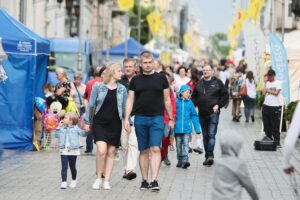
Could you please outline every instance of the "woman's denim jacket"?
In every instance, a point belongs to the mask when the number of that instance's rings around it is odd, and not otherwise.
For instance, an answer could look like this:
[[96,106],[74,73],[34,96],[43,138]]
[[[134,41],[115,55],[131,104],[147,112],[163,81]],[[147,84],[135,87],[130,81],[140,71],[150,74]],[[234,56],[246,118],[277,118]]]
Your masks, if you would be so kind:
[[[99,111],[104,101],[108,91],[107,85],[104,83],[96,83],[93,87],[90,98],[89,103],[86,110],[85,119],[84,117],[85,124],[90,124],[89,113],[90,113],[90,109],[96,104],[96,109],[94,114],[96,115]],[[120,119],[121,121],[124,117],[125,113],[125,108],[127,97],[127,92],[126,87],[119,83],[117,83],[117,101],[118,111]],[[96,101],[97,99],[97,103]]]
[[72,149],[76,149],[80,148],[79,137],[79,135],[83,137],[87,135],[86,134],[85,131],[81,130],[77,125],[75,125],[70,126],[63,126],[58,129],[56,129],[55,136],[57,138],[59,138],[60,142],[59,148],[64,150],[66,142],[67,134],[69,134],[69,140],[70,148]]

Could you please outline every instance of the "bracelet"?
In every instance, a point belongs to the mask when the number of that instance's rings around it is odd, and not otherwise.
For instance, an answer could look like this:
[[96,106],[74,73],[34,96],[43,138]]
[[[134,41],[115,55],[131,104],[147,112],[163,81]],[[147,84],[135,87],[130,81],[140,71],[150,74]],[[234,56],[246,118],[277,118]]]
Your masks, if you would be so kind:
[[173,118],[169,118],[170,121],[174,121],[174,119]]

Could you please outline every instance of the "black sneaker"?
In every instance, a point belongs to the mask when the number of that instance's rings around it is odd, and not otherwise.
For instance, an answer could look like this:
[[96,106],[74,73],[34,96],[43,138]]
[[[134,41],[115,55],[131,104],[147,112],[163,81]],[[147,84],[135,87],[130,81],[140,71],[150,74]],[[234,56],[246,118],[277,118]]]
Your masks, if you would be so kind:
[[182,167],[182,163],[177,163],[176,167],[181,168]]
[[140,190],[144,191],[149,189],[149,183],[145,180],[143,180],[140,187]]
[[183,164],[182,167],[182,168],[186,169],[191,165],[189,164],[191,163],[187,162]]
[[198,153],[201,154],[203,153],[203,149],[199,147],[195,148],[194,147],[193,151]]
[[157,181],[155,180],[149,184],[149,187],[151,191],[156,192],[160,191],[160,188]]
[[207,166],[210,166],[214,164],[214,161],[213,156],[212,158],[211,156],[207,158]]
[[192,153],[193,150],[190,146],[188,152],[188,153]]
[[206,158],[204,162],[203,161],[203,165],[206,165],[204,166],[209,165],[207,163],[208,159]]
[[128,173],[127,173],[125,178],[128,180],[131,180],[136,178],[137,176],[135,172],[131,171]]
[[85,153],[92,153],[92,151],[90,151],[86,150],[86,151],[83,152]]
[[254,116],[251,116],[252,123],[253,122],[255,122],[255,120]]

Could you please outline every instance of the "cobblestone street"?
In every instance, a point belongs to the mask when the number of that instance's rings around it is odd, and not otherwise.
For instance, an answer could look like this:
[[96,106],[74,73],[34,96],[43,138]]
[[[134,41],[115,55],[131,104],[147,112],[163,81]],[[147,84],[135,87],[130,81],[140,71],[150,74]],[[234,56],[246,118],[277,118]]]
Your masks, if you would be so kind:
[[[95,176],[95,156],[82,154],[78,159],[77,169],[78,171],[78,187],[74,189],[69,188],[65,190],[60,190],[60,160],[57,151],[45,152],[20,152],[8,150],[3,155],[0,167],[0,199],[6,200],[13,199],[27,200],[56,199],[70,199],[74,200],[85,199],[167,199],[173,200],[176,199],[210,199],[212,178],[213,174],[213,167],[206,167],[202,165],[204,156],[194,153],[190,154],[191,167],[187,170],[181,169],[175,167],[176,159],[175,151],[171,151],[171,158],[172,164],[170,167],[162,166],[160,171],[159,182],[162,189],[159,193],[153,193],[149,191],[141,192],[139,188],[141,177],[139,172],[137,179],[130,181],[122,179],[123,170],[122,167],[122,159],[116,161],[111,180],[112,191],[106,191],[103,190],[97,191],[91,189]],[[283,173],[281,167],[281,159],[282,153],[280,149],[275,152],[259,152],[253,150],[253,141],[260,137],[261,121],[258,116],[255,123],[245,124],[243,117],[240,123],[231,122],[230,113],[229,109],[222,111],[219,128],[218,137],[222,132],[231,131],[235,131],[244,136],[245,141],[241,156],[248,163],[249,171],[259,193],[261,199],[265,199],[292,200],[294,197],[288,176]],[[296,169],[300,169],[300,155],[298,151],[293,159]],[[217,142],[216,151],[216,160],[220,155],[219,144]],[[244,192],[243,199],[249,199],[249,195]],[[69,173],[69,182],[70,180],[70,171]]]

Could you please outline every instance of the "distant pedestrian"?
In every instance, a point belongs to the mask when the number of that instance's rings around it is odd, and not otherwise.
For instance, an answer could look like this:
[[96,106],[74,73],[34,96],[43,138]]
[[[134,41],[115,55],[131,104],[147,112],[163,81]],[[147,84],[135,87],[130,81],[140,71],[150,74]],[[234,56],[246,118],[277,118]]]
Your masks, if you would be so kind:
[[[194,151],[200,154],[204,153],[203,152],[203,138],[202,134],[196,134],[196,148],[195,148],[193,149],[192,141],[192,134],[190,134],[189,148],[189,152],[190,154],[192,152],[192,148]],[[194,67],[190,67],[192,68],[189,68],[190,74],[190,78],[191,80],[186,84],[191,87],[192,94],[196,86],[200,79],[200,75],[198,70]]]
[[79,135],[82,136],[86,136],[86,133],[78,127],[79,119],[78,115],[74,112],[67,112],[64,118],[60,123],[55,133],[55,137],[59,138],[60,143],[59,148],[60,148],[61,162],[62,167],[61,172],[62,183],[61,184],[61,189],[66,189],[67,187],[67,176],[68,164],[71,170],[72,180],[70,184],[69,187],[74,188],[76,187],[77,183],[77,173],[76,164],[77,156],[80,155],[80,150]]
[[[162,160],[166,166],[170,166],[171,164],[168,154],[169,154],[169,148],[170,146],[170,150],[173,151],[175,150],[174,145],[174,130],[170,130],[169,125],[169,116],[167,110],[165,110],[164,113],[164,136],[162,142],[162,146],[161,150],[162,154]],[[171,86],[174,80],[174,79],[169,73],[165,72],[160,72],[165,75],[168,81],[170,88],[170,98],[172,107],[172,111],[174,122],[175,124],[176,120],[176,103],[175,96],[173,90]]]
[[[123,126],[121,137],[121,144],[123,152],[122,154],[123,156],[124,171],[123,178],[130,180],[135,179],[137,175],[136,174],[135,170],[137,163],[139,154],[138,147],[137,139],[135,131],[133,124],[134,118],[134,112],[132,112],[130,117],[131,133],[127,133]],[[123,66],[124,74],[119,82],[125,86],[128,93],[130,82],[135,75],[137,67],[137,63],[135,59],[131,58],[125,58],[123,61]]]
[[248,169],[247,170],[247,165],[239,156],[240,151],[243,143],[243,139],[240,135],[233,133],[226,132],[222,132],[220,139],[221,153],[221,158],[217,161],[214,170],[213,184],[212,195],[212,200],[238,200],[242,199],[242,188],[245,188],[253,200],[258,200],[259,198],[255,188],[251,180]]
[[245,97],[241,97],[243,98],[244,106],[244,110],[246,121],[247,124],[249,121],[250,116],[253,123],[255,120],[255,113],[256,95],[256,85],[257,85],[253,75],[253,73],[252,71],[248,71],[246,74],[246,78],[243,83],[242,86],[246,86],[247,90],[247,94]]
[[67,75],[66,71],[62,68],[58,68],[57,70],[56,68],[56,78],[60,81],[56,84],[54,94],[56,98],[62,105],[62,107],[63,109],[67,107],[69,100],[68,98],[70,97],[71,84]]
[[227,90],[222,81],[214,77],[213,76],[213,69],[210,65],[206,65],[203,69],[203,78],[198,82],[192,95],[192,99],[194,103],[198,108],[199,118],[200,119],[203,136],[203,140],[205,152],[205,160],[202,165],[211,166],[214,161],[214,154],[215,138],[217,133],[217,129],[219,121],[220,109],[226,105],[229,100],[229,96]]
[[74,83],[71,84],[71,89],[70,94],[76,104],[77,108],[80,113],[80,116],[84,114],[85,113],[84,96],[85,91],[86,87],[86,85],[82,83],[83,77],[81,73],[75,73],[74,78]]
[[177,93],[182,85],[186,85],[190,80],[190,79],[187,75],[187,70],[184,66],[180,66],[177,71],[176,73],[178,74],[177,78],[175,78],[175,90]]
[[[94,189],[100,189],[102,184],[104,190],[110,190],[111,188],[109,181],[110,179],[115,157],[116,148],[120,146],[120,142],[122,127],[122,121],[125,111],[125,104],[127,97],[127,93],[126,88],[122,84],[118,83],[122,76],[121,67],[119,64],[110,64],[107,68],[103,83],[96,83],[93,88],[85,117],[86,131],[92,130],[92,131],[97,148],[99,158],[96,163],[97,177],[92,187]],[[90,121],[90,114],[91,108],[95,108],[94,111],[93,122]],[[104,172],[104,180],[102,180],[102,175]],[[92,127],[89,126],[92,122]]]
[[240,95],[240,90],[243,83],[242,70],[239,68],[238,67],[235,73],[230,82],[231,91],[232,105],[232,114],[233,118],[232,121],[236,122],[240,122],[241,115],[241,111],[240,106],[241,106],[242,98]]
[[[84,102],[85,108],[87,108],[89,100],[90,100],[91,92],[92,94],[92,89],[95,83],[99,82],[99,83],[103,81],[103,78],[105,74],[106,67],[104,66],[100,67],[96,67],[95,71],[94,72],[94,78],[90,80],[87,82],[86,87],[84,94]],[[89,133],[86,139],[86,149],[85,153],[91,153],[93,150],[93,135],[91,132]],[[99,160],[99,156],[100,155],[96,154],[96,159]]]
[[193,103],[190,98],[191,96],[191,88],[186,85],[182,85],[177,95],[176,104],[177,118],[176,123],[174,129],[176,144],[177,154],[177,158],[178,162],[176,167],[189,168],[190,164],[188,157],[189,146],[188,145],[190,136],[194,127],[196,134],[200,134],[201,130],[198,115],[195,108]]
[[282,86],[280,81],[274,79],[276,74],[274,70],[270,69],[267,74],[268,75],[268,79],[262,92],[265,97],[265,99],[263,105],[262,112],[264,131],[267,137],[273,140],[277,143],[277,147],[281,147],[280,142],[280,116],[281,111],[279,99],[279,94],[281,90]]
[[[140,160],[140,167],[143,179],[139,190],[145,190],[150,189],[153,191],[159,191],[160,189],[157,181],[161,162],[161,150],[160,150],[162,138],[164,133],[164,123],[163,121],[164,109],[167,110],[169,117],[169,126],[172,130],[174,126],[174,120],[172,115],[172,111],[170,97],[170,91],[168,81],[164,75],[156,72],[154,72],[154,66],[153,64],[154,60],[150,52],[146,51],[140,54],[140,61],[142,69],[142,74],[135,76],[131,81],[129,87],[128,99],[126,105],[126,112],[124,124],[127,132],[131,132],[131,128],[129,118],[132,112],[133,104],[135,116],[134,123],[136,134],[138,141],[138,147],[140,151],[139,162]],[[151,184],[148,183],[148,171],[150,165],[151,167]],[[151,160],[148,159],[151,154]]]

